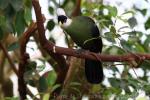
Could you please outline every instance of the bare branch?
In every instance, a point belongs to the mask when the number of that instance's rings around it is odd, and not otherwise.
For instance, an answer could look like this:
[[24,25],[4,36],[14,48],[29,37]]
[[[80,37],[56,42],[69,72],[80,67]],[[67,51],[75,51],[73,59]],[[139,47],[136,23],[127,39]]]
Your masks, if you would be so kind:
[[11,58],[8,53],[7,49],[5,48],[1,42],[0,43],[0,47],[4,53],[8,60],[13,70],[18,77],[18,72],[12,60],[11,59]]

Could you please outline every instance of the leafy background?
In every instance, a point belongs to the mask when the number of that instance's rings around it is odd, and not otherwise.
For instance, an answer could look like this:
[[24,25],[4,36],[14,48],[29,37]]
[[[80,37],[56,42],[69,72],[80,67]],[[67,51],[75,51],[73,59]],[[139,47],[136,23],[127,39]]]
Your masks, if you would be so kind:
[[[150,25],[149,7],[150,1],[148,0],[142,0],[144,1],[137,0],[129,1],[132,3],[126,3],[130,0],[124,1],[114,0],[110,2],[109,0],[82,0],[81,7],[81,11],[82,15],[89,16],[93,18],[97,24],[102,34],[103,44],[104,42],[103,54],[120,55],[130,53],[149,53],[150,51],[149,45],[150,41],[149,39]],[[75,100],[83,98],[95,99],[95,98],[107,100],[110,99],[126,100],[130,98],[140,100],[148,100],[150,94],[149,77],[150,75],[149,70],[150,62],[146,60],[142,62],[134,62],[134,65],[130,65],[129,63],[125,62],[103,62],[104,67],[105,79],[102,84],[94,85],[89,84],[85,79],[83,65],[83,60],[75,58],[69,62],[73,63],[72,67],[74,70],[70,76],[71,76],[64,89],[62,90],[61,95],[65,98],[71,98]],[[31,0],[0,0],[0,43],[3,44],[15,65],[18,66],[19,61],[21,56],[19,52],[20,44],[20,40],[23,33],[27,29],[34,18],[34,12],[32,8]],[[35,36],[31,37],[27,46],[27,52],[29,52],[31,58],[28,62],[26,66],[26,71],[24,74],[24,79],[26,83],[30,88],[34,88],[37,93],[33,92],[34,96],[40,97],[40,99],[47,100],[52,92],[58,88],[62,84],[55,84],[56,79],[57,75],[54,69],[56,66],[56,62],[52,60],[52,58],[48,56],[44,57],[40,57],[42,52]],[[65,9],[66,13],[70,16],[76,4],[76,0],[62,0],[59,5],[58,1],[53,0],[49,0],[46,4],[48,4],[48,8],[45,10],[48,10],[50,15],[45,14],[46,18],[45,26],[47,39],[54,42],[57,45],[68,47],[68,46],[72,45],[72,41],[67,39],[60,28],[57,23],[56,14],[56,9],[60,6]],[[0,99],[10,99],[15,100],[19,97],[16,92],[13,93],[13,87],[12,76],[16,77],[9,63],[1,48],[0,50]],[[133,69],[132,66],[137,66],[140,68]],[[47,63],[50,58],[51,63]],[[47,2],[43,0],[42,2]],[[15,87],[14,89],[16,91],[17,91]],[[6,91],[9,89],[11,91]]]

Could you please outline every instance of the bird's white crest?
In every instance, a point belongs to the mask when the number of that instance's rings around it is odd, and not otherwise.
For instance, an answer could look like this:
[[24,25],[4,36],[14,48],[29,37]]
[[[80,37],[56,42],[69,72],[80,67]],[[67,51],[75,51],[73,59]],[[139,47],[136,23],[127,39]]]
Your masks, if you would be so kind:
[[62,15],[66,15],[66,14],[64,10],[65,9],[59,8],[57,8],[57,16]]

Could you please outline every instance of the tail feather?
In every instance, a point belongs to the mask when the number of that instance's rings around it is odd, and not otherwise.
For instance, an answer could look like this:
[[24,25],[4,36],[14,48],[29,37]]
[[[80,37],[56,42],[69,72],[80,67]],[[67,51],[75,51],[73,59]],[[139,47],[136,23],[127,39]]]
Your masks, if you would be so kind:
[[85,71],[86,77],[88,81],[89,82],[95,84],[97,84],[103,81],[104,76],[103,73],[102,63],[99,61],[90,60],[86,59],[85,62]]

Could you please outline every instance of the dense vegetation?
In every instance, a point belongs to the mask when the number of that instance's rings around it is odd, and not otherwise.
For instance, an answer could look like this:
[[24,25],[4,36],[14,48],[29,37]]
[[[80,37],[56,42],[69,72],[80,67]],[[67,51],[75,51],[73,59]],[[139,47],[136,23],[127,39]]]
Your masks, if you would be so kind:
[[[55,54],[55,52],[51,52],[50,47],[46,47],[44,44],[45,40],[42,40],[45,35],[45,30],[49,34],[47,38],[52,45],[57,44],[58,37],[56,39],[54,30],[57,30],[57,34],[62,36],[62,32],[60,30],[56,19],[46,19],[44,14],[42,18],[40,11],[36,13],[36,17],[38,22],[32,21],[32,9],[38,9],[38,0],[0,0],[0,99],[16,100],[17,98],[26,99],[26,95],[27,95],[34,99],[41,99],[46,100],[54,98],[61,99],[67,99],[72,100],[80,99],[84,97],[87,97],[91,99],[102,99],[107,100],[111,98],[122,100],[126,100],[130,98],[136,99],[144,90],[145,95],[137,100],[146,100],[150,94],[149,75],[150,67],[149,69],[150,63],[149,58],[150,49],[149,45],[150,41],[149,28],[150,30],[150,17],[148,12],[148,8],[143,8],[133,5],[132,9],[124,9],[120,14],[120,10],[122,7],[122,3],[118,1],[117,6],[113,6],[109,4],[105,3],[101,0],[82,0],[64,0],[60,3],[54,0],[49,0],[48,9],[50,15],[56,16],[56,9],[60,7],[64,8],[66,12],[70,17],[74,17],[80,15],[89,16],[93,18],[97,24],[101,32],[104,45],[102,53],[108,55],[129,55],[134,56],[137,60],[131,59],[124,61],[119,62],[111,61],[104,62],[102,58],[104,68],[105,78],[104,82],[102,84],[94,85],[88,83],[85,78],[83,65],[84,59],[82,59],[70,56],[63,56],[59,54]],[[18,78],[18,84],[20,97],[13,97],[13,84],[10,77],[15,74]],[[65,43],[69,48],[74,48],[76,47],[71,39],[67,36],[63,34]],[[40,51],[42,56],[35,59],[30,59],[33,58],[30,53],[25,49],[29,49],[34,52],[38,50]],[[47,63],[54,69],[47,72],[43,75],[40,74],[44,69],[47,65]],[[34,94],[28,86],[32,86],[38,90],[38,94]],[[27,43],[33,43],[38,47],[34,48],[29,48]],[[149,1],[145,0],[144,3],[149,5]],[[44,31],[43,25],[43,21],[46,25],[45,29]],[[138,56],[139,52],[141,54],[145,54],[145,56]],[[142,20],[138,17],[141,16],[145,20]],[[43,63],[39,65],[38,62]],[[43,20],[38,20],[40,18]],[[34,2],[35,4],[33,8]],[[63,49],[65,53],[65,49]]]

